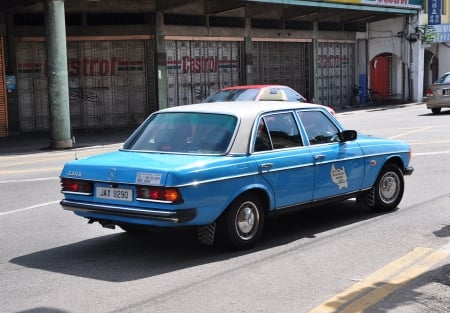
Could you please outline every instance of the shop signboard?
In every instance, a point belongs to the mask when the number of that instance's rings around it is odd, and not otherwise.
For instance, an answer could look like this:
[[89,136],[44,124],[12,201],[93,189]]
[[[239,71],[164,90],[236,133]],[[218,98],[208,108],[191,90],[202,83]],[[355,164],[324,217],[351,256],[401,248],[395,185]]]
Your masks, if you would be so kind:
[[436,25],[441,24],[441,12],[442,4],[441,0],[428,0],[428,25]]

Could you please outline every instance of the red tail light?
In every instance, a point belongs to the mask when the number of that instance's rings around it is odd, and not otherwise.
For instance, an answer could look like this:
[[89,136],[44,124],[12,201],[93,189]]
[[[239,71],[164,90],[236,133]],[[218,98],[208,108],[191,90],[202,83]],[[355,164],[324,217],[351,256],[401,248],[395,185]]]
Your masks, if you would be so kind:
[[429,88],[427,88],[426,92],[426,96],[429,97],[434,96],[434,95],[433,91]]
[[61,192],[66,193],[76,193],[88,195],[92,195],[93,191],[93,183],[88,181],[79,180],[62,178],[61,181],[61,188],[62,186]]
[[165,202],[178,203],[182,202],[182,198],[180,193],[178,189],[174,188],[150,187],[152,186],[137,186],[136,193],[137,191],[137,198],[140,200],[162,201]]

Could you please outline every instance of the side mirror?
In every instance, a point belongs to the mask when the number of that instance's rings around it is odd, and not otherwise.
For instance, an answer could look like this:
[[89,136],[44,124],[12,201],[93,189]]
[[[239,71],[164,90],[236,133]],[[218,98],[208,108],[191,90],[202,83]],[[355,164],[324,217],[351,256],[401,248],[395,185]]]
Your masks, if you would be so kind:
[[342,141],[351,141],[356,139],[357,137],[357,131],[355,130],[344,130],[344,131],[340,133]]

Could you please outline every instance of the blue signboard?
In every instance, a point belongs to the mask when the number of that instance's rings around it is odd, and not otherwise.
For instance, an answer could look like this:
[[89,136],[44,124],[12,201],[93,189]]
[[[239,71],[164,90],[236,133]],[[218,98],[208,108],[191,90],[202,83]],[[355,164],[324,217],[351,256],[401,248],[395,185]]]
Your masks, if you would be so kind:
[[431,42],[450,42],[450,24],[439,24],[441,25],[437,25],[433,26],[433,28],[438,34],[434,40]]
[[441,16],[442,0],[428,0],[428,25],[437,25],[441,24]]

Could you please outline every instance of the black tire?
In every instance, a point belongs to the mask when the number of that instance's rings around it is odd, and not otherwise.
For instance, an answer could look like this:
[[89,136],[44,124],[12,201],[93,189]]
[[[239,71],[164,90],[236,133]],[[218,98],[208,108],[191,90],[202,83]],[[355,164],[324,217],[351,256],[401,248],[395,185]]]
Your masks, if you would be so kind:
[[253,247],[261,235],[264,222],[264,210],[261,200],[254,194],[249,193],[240,196],[233,201],[219,219],[218,224],[218,233],[221,242],[225,244],[227,247],[239,250],[245,250]]
[[441,112],[441,108],[432,108],[431,110],[433,114],[439,114]]
[[381,93],[376,91],[372,91],[374,92],[371,92],[371,104],[376,106],[377,105],[381,105],[383,102],[383,97]]
[[375,183],[373,190],[374,190],[373,199],[373,210],[380,212],[383,212],[395,210],[400,202],[403,196],[404,190],[404,181],[403,174],[399,167],[394,164],[386,164],[381,171]]

